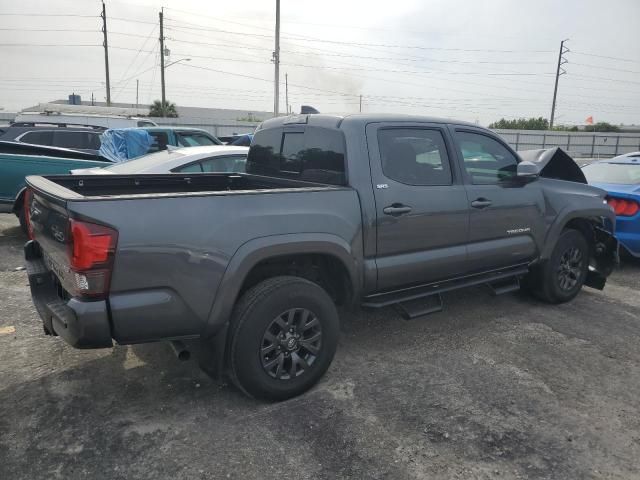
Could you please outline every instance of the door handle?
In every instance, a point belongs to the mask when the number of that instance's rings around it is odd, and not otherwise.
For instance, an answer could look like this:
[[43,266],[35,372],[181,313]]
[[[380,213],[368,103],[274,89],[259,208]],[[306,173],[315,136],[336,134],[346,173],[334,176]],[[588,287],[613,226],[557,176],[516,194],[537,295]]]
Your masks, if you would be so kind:
[[471,202],[471,206],[474,208],[481,209],[491,206],[492,202],[490,200],[481,197]]
[[387,215],[398,216],[412,212],[412,207],[401,204],[394,203],[390,206],[388,206],[383,209],[383,213]]

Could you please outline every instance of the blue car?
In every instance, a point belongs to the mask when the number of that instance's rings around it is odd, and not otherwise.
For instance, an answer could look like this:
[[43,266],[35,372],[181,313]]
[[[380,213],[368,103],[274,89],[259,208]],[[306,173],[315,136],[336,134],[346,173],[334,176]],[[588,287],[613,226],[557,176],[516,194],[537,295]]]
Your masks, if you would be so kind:
[[603,189],[608,192],[607,201],[613,208],[616,214],[616,236],[621,244],[628,253],[635,257],[640,258],[640,152],[633,152],[610,159],[599,161],[583,167],[583,171],[589,183]]

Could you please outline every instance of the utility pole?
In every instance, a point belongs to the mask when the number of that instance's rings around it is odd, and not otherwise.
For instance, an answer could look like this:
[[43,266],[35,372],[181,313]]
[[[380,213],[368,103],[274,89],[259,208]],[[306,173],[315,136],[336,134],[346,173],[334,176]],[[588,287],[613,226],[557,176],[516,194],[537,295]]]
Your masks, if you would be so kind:
[[163,7],[159,13],[159,27],[160,55],[161,77],[161,105],[162,117],[165,117],[166,107],[165,82],[165,64],[164,59],[165,49],[164,45],[163,22]]
[[557,94],[559,79],[560,76],[566,74],[566,70],[561,66],[567,63],[567,59],[562,56],[570,50],[564,46],[564,43],[570,39],[566,39],[561,41],[558,59],[554,90],[549,126],[550,131],[553,127],[555,114]]
[[276,0],[276,14],[275,37],[275,49],[273,53],[273,59],[275,67],[274,90],[274,116],[279,116],[279,75],[280,53],[280,0]]
[[288,75],[289,74],[285,73],[285,102],[286,112],[288,115],[289,111],[288,90]]
[[359,98],[359,111],[361,114],[362,110],[362,95],[360,95]]
[[106,100],[107,106],[111,106],[110,83],[109,65],[108,50],[107,21],[106,8],[104,1],[102,3],[102,11],[101,15],[103,22],[103,42],[105,58],[105,64],[106,86]]
[[136,82],[136,110],[139,106],[139,79],[137,79]]

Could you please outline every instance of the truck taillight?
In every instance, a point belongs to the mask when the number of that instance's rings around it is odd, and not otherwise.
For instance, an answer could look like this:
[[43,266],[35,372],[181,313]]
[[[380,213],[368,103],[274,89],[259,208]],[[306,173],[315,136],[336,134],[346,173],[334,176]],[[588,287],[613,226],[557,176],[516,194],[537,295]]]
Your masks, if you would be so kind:
[[613,208],[616,215],[621,216],[629,217],[634,216],[640,211],[640,204],[634,200],[617,198],[611,197],[607,197],[607,201],[609,205]]
[[73,295],[96,297],[105,296],[108,292],[111,273],[113,265],[113,258],[117,242],[118,234],[116,230],[105,226],[76,220],[70,220],[71,242],[69,246],[70,267],[73,273],[74,289]]
[[24,194],[22,207],[24,211],[23,215],[28,238],[33,241],[34,235],[33,228],[31,223],[30,214],[30,206],[32,195],[32,191],[29,189],[27,189]]

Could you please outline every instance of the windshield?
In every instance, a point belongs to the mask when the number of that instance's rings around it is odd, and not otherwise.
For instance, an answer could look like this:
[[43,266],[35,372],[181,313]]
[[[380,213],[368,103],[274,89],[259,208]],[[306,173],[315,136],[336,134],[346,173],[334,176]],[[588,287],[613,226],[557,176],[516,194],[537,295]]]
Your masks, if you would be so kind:
[[640,184],[640,165],[632,164],[598,163],[585,166],[583,171],[589,183],[599,183],[622,184],[631,185],[636,184]]
[[159,152],[151,153],[129,161],[105,167],[105,171],[109,169],[110,173],[119,174],[135,173],[167,161],[174,160],[185,156],[185,154],[178,151],[163,150]]

